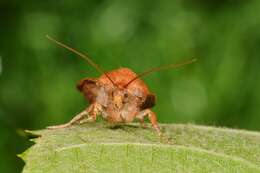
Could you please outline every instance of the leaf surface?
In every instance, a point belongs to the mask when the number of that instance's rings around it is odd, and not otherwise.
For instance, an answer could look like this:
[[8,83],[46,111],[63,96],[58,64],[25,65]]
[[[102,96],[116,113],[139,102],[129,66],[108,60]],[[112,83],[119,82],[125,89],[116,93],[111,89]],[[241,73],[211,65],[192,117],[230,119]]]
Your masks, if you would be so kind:
[[252,173],[260,172],[260,133],[241,130],[235,130],[202,126],[191,125],[161,124],[165,135],[170,138],[168,143],[159,139],[154,130],[149,128],[145,129],[141,128],[136,124],[134,124],[111,128],[102,123],[94,123],[62,129],[52,130],[29,131],[27,132],[40,137],[33,139],[35,144],[19,156],[26,162],[23,173],[36,173],[40,172],[57,173],[84,173],[123,172],[130,173],[187,172],[221,172],[254,172]]

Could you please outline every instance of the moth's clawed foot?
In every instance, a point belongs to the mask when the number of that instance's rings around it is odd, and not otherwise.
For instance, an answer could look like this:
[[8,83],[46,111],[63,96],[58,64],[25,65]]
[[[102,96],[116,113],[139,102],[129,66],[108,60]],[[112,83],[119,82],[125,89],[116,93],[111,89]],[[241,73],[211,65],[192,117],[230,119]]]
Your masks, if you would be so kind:
[[48,126],[47,129],[58,129],[65,128],[71,126],[71,124],[67,124],[69,123],[65,124],[64,124],[52,126]]
[[166,134],[161,132],[157,135],[159,135],[161,142],[168,144],[172,144],[173,143],[170,137],[166,136]]
[[140,127],[144,129],[148,128],[147,124],[143,123],[140,123]]

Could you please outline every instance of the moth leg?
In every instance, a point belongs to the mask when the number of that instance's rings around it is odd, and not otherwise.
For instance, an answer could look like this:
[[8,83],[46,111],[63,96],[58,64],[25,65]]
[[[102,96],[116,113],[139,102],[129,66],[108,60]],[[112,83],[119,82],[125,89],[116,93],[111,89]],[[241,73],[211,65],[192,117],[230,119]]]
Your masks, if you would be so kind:
[[147,128],[147,126],[145,122],[144,123],[144,118],[142,119],[140,119],[140,123],[142,128]]
[[88,108],[89,110],[87,115],[89,116],[86,118],[80,119],[78,122],[78,124],[81,124],[91,122],[95,122],[98,114],[100,114],[102,111],[102,105],[101,105],[97,103],[90,105],[93,107],[89,108],[91,107]]
[[143,121],[145,116],[149,116],[148,117],[153,127],[160,136],[161,136],[161,133],[160,128],[157,122],[157,119],[156,114],[149,109],[146,109],[142,111],[137,114],[136,118],[140,120],[142,124],[142,120]]
[[147,126],[144,121],[144,117],[142,116],[138,116],[139,114],[136,116],[136,119],[138,119],[142,128],[147,128]]
[[82,124],[88,122],[92,122],[96,120],[96,117],[99,112],[100,106],[99,104],[95,103],[93,104],[92,104],[85,110],[78,114],[70,121],[68,123],[54,126],[50,126],[46,128],[51,129],[55,129],[68,127],[75,124]]

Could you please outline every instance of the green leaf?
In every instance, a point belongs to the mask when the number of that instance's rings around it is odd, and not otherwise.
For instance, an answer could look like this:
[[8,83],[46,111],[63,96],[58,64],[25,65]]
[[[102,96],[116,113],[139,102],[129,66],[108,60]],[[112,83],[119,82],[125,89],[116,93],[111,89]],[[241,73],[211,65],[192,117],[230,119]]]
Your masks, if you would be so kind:
[[165,135],[169,137],[169,143],[162,142],[153,129],[149,128],[145,129],[141,128],[136,124],[121,126],[112,128],[105,124],[101,123],[92,123],[63,129],[51,130],[29,131],[27,132],[40,137],[32,139],[37,143],[19,156],[26,162],[23,173],[36,173],[40,172],[47,173],[82,173],[93,173],[116,172],[137,173],[190,172],[221,172],[251,172],[253,173],[260,172],[260,133],[241,130],[235,130],[220,128],[190,125],[161,124]]

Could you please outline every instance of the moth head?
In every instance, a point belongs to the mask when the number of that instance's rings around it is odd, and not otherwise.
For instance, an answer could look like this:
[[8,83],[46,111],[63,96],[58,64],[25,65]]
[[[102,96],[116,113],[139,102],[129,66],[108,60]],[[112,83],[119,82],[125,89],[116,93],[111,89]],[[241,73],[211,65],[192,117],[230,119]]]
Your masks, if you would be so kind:
[[118,87],[114,87],[112,91],[111,92],[111,96],[113,104],[115,107],[115,108],[119,109],[123,107],[123,105],[124,105],[129,102],[130,96],[130,94],[127,89]]

